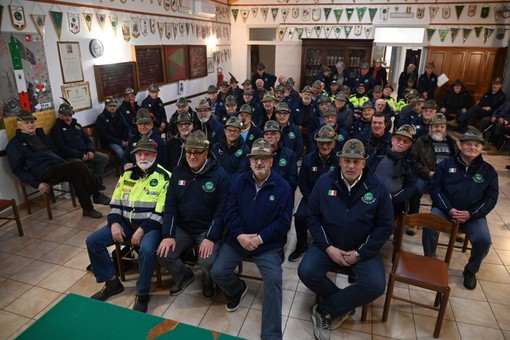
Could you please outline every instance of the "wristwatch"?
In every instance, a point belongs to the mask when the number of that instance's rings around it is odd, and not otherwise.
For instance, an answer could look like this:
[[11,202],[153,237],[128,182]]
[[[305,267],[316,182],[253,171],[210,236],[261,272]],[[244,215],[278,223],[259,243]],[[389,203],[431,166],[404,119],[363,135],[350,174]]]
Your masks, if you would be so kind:
[[358,261],[361,261],[361,257],[359,253],[355,250],[354,249],[355,256]]

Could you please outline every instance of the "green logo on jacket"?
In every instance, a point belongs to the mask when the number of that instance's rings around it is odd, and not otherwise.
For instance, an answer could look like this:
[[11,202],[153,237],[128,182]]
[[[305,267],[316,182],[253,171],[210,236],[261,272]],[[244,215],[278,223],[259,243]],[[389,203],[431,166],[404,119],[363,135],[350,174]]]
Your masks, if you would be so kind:
[[288,135],[290,139],[295,139],[296,137],[295,133],[294,132],[290,132]]
[[279,165],[283,167],[284,166],[287,164],[287,160],[285,158],[281,158],[279,161]]
[[150,181],[150,185],[154,187],[158,185],[158,181],[157,179],[153,179]]
[[362,198],[362,201],[367,204],[372,204],[374,202],[375,198],[373,194],[374,193],[368,192],[364,194]]
[[243,152],[242,151],[241,149],[238,149],[235,153],[236,156],[239,157],[241,156]]
[[482,174],[478,173],[473,176],[473,179],[476,183],[480,183],[484,182],[484,178]]
[[211,192],[214,191],[214,183],[210,181],[206,182],[203,186],[203,190],[207,192]]

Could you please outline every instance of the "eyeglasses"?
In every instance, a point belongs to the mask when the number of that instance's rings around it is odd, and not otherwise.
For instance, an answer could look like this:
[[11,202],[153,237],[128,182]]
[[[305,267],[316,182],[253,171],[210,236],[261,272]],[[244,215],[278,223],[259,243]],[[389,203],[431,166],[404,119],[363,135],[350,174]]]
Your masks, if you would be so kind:
[[225,131],[231,134],[234,134],[240,132],[240,130],[238,129],[225,129]]
[[412,143],[412,141],[406,138],[398,137],[399,136],[395,137],[395,138],[397,142],[397,143],[401,143],[405,145],[413,144]]
[[202,151],[195,150],[193,151],[189,150],[185,150],[186,155],[193,155],[194,157],[198,157],[203,154],[206,150],[200,150]]
[[180,127],[188,127],[192,124],[190,122],[186,122],[184,123],[177,123],[177,126]]
[[270,157],[260,156],[253,156],[255,157],[250,157],[250,160],[251,162],[256,164],[257,163],[260,161],[262,164],[266,164],[271,158]]

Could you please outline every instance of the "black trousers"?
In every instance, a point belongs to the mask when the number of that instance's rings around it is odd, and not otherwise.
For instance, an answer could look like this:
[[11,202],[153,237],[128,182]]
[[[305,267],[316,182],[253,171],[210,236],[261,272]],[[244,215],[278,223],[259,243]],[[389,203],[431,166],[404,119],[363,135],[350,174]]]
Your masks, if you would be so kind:
[[70,160],[53,167],[41,176],[40,180],[43,182],[60,182],[64,181],[68,182],[73,186],[81,206],[85,210],[89,210],[93,209],[93,204],[90,195],[99,193],[97,183],[89,171],[84,162],[77,160]]

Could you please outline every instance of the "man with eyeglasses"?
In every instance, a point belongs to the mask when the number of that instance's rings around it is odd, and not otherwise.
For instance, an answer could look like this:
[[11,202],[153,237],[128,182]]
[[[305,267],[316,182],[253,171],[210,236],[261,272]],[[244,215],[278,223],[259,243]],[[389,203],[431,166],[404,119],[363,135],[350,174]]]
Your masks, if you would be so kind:
[[231,179],[243,172],[249,170],[249,162],[247,155],[249,152],[249,148],[241,137],[241,125],[239,119],[236,117],[230,117],[226,123],[224,131],[225,131],[225,135],[212,147],[212,151],[216,157],[217,161],[223,168]]
[[137,142],[144,136],[153,140],[157,147],[158,152],[157,155],[157,162],[162,164],[165,153],[166,143],[161,137],[159,133],[154,130],[154,118],[152,113],[150,113],[148,109],[140,108],[136,114],[135,122],[137,126],[137,133],[131,137],[128,143],[128,147],[125,149],[121,164],[124,170],[131,168],[136,164],[136,158],[132,152]]
[[107,225],[92,233],[86,240],[87,251],[91,262],[91,266],[97,283],[105,283],[104,288],[90,297],[94,299],[104,301],[124,291],[124,287],[117,275],[108,248],[116,243],[121,243],[129,240],[132,246],[137,248],[139,259],[139,276],[136,283],[136,296],[133,309],[145,313],[147,312],[150,298],[151,279],[156,266],[156,250],[161,239],[161,229],[164,206],[171,174],[159,165],[156,160],[157,148],[154,141],[144,136],[136,144],[132,151],[136,159],[136,165],[126,170],[117,183],[110,206],[111,210],[107,218]]
[[171,273],[174,282],[169,294],[173,296],[180,294],[190,284],[194,281],[194,274],[181,260],[181,254],[195,245],[199,245],[198,261],[202,274],[202,290],[205,300],[212,300],[215,293],[215,287],[210,275],[210,271],[218,252],[220,241],[223,235],[223,214],[230,183],[226,173],[209,152],[209,142],[206,135],[202,131],[198,130],[192,133],[183,146],[185,153],[185,160],[174,169],[168,190],[163,218],[162,240],[157,250],[158,262]]
[[272,170],[274,153],[269,143],[261,138],[255,141],[249,154],[251,171],[246,172],[236,177],[232,183],[225,209],[224,217],[226,229],[225,241],[211,271],[212,278],[225,293],[227,297],[226,310],[232,313],[239,308],[241,300],[247,292],[248,288],[247,284],[236,275],[235,270],[246,257],[252,257],[262,275],[264,289],[262,307],[261,339],[282,339],[282,259],[284,241],[289,230],[292,217],[292,192],[290,187],[284,179]]
[[328,125],[324,125],[314,136],[317,145],[315,150],[304,157],[299,173],[298,184],[302,197],[294,217],[294,221],[296,233],[296,243],[295,250],[289,255],[288,260],[291,262],[295,262],[305,253],[308,248],[307,235],[307,211],[309,196],[317,180],[322,174],[335,169],[338,164],[338,158],[335,151],[335,146],[337,138],[337,134],[333,128]]
[[405,124],[396,131],[391,138],[391,148],[387,149],[383,155],[369,158],[368,164],[370,169],[382,180],[390,194],[393,206],[395,216],[406,212],[406,201],[410,199],[415,195],[417,178],[417,165],[411,150],[414,136],[416,131],[414,126]]
[[[346,142],[340,154],[339,167],[322,175],[313,188],[308,201],[308,227],[313,238],[313,243],[308,249],[298,268],[298,276],[306,286],[321,297],[323,302],[314,306],[311,311],[315,339],[329,339],[331,331],[339,327],[347,319],[354,314],[356,308],[371,302],[384,293],[386,284],[385,267],[380,250],[393,232],[393,211],[389,194],[382,181],[365,168],[367,156],[362,142],[352,138]],[[337,265],[351,268],[356,278],[356,283],[343,288],[338,287],[326,274]]]
[[15,135],[7,145],[6,150],[12,172],[22,181],[30,185],[45,194],[50,192],[49,182],[70,182],[77,194],[84,216],[95,218],[102,218],[102,213],[94,209],[92,201],[97,204],[109,205],[109,198],[99,192],[98,184],[82,161],[78,160],[70,160],[66,161],[57,154],[57,150],[50,139],[44,132],[42,128],[36,128],[35,122],[37,119],[29,111],[21,110],[17,117],[17,129]]
[[168,131],[172,137],[178,134],[177,120],[179,116],[179,114],[184,113],[185,113],[189,114],[192,119],[197,119],[195,114],[194,112],[189,105],[190,101],[184,97],[181,97],[177,100],[176,105],[176,110],[172,115],[169,121],[168,127]]
[[223,129],[223,125],[214,118],[212,118],[212,114],[211,107],[208,101],[202,98],[199,103],[195,109],[197,113],[198,120],[199,120],[198,124],[194,127],[194,131],[201,130],[207,137],[209,141],[211,146],[215,144],[224,134]]
[[253,142],[262,136],[262,132],[252,121],[253,110],[249,104],[243,104],[238,114],[238,117],[240,121],[241,131],[241,136],[249,148],[251,148]]
[[176,135],[168,141],[166,146],[165,155],[162,162],[162,166],[169,171],[172,172],[177,165],[182,163],[185,155],[183,147],[184,144],[189,137],[193,129],[192,117],[186,112],[177,115],[177,119],[175,121],[178,131],[177,135]]
[[279,125],[282,137],[282,144],[293,151],[296,160],[299,160],[303,154],[304,148],[304,144],[303,139],[300,128],[290,122],[291,111],[287,103],[281,101],[276,108],[276,119]]
[[235,99],[233,95],[228,95],[225,100],[223,108],[219,113],[218,119],[220,123],[224,126],[225,126],[226,122],[232,117],[236,116],[237,112],[237,104]]

